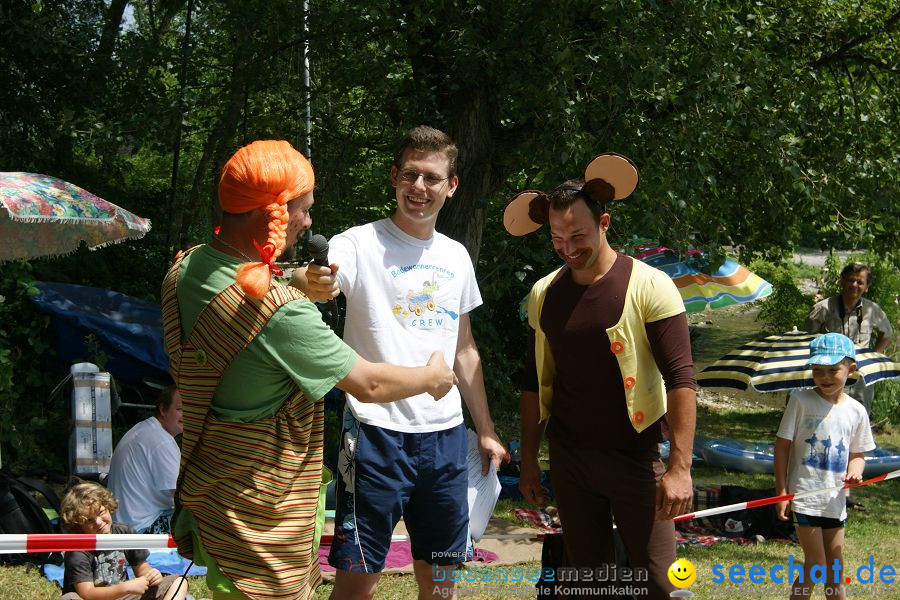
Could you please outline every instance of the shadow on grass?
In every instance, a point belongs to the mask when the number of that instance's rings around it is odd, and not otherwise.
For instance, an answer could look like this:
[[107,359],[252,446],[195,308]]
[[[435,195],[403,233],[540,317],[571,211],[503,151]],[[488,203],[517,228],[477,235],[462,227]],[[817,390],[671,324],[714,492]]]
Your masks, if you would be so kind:
[[752,489],[771,489],[774,495],[774,478],[773,474],[746,473],[729,470],[721,467],[710,465],[701,461],[695,461],[692,467],[691,475],[695,487],[709,485],[732,485],[741,486]]
[[758,307],[737,306],[719,311],[712,311],[693,316],[691,320],[701,322],[695,323],[691,330],[692,355],[695,365],[699,370],[745,343],[761,336],[761,323],[757,322]]
[[750,441],[774,442],[779,423],[783,413],[783,409],[765,409],[750,411],[715,410],[704,406],[698,406],[697,413],[697,435],[711,437]]
[[853,500],[863,503],[865,511],[852,511],[852,518],[862,523],[882,525],[900,526],[900,481],[893,480],[873,484],[852,490]]

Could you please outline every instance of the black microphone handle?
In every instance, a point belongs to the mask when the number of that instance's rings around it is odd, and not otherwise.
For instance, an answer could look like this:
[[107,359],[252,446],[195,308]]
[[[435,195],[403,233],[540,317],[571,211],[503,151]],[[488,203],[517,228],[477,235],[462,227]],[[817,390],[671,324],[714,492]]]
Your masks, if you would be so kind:
[[306,244],[306,250],[310,255],[314,264],[327,267],[329,266],[328,257],[328,243],[326,238],[320,234],[318,234],[313,236]]

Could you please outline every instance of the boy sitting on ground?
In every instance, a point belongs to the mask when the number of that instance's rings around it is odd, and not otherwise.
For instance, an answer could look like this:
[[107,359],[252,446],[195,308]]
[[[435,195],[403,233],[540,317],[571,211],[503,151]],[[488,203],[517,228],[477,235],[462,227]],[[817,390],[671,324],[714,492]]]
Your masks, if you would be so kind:
[[[184,600],[187,592],[187,580],[175,575],[164,576],[145,561],[150,553],[146,550],[110,550],[106,551],[74,551],[65,553],[65,570],[62,600]],[[117,503],[111,492],[97,483],[79,483],[69,490],[63,499],[61,507],[61,521],[63,529],[70,533],[101,534],[130,534],[135,532],[126,525],[113,522],[111,515],[117,508]],[[128,580],[126,570],[126,561],[133,569],[135,577]]]

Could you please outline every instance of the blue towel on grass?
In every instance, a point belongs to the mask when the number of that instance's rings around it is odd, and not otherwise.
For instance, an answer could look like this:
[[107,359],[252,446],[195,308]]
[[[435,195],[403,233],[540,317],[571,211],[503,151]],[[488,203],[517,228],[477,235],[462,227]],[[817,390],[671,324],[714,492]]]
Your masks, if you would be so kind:
[[[164,574],[183,575],[191,561],[180,556],[174,548],[166,550],[154,550],[150,552],[147,561],[150,566],[155,568]],[[63,584],[64,566],[49,563],[42,566],[41,571],[46,578],[57,583],[61,588]],[[205,576],[207,571],[206,567],[191,564],[190,570],[186,571],[188,576]],[[127,569],[128,577],[133,579],[134,575],[130,566]]]

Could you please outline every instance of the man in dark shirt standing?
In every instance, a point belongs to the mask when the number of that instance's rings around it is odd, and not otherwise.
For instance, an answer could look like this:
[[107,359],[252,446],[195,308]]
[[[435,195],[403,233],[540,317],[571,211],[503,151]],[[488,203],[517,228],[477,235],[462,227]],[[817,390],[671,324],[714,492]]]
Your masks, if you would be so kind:
[[[637,171],[627,158],[608,153],[593,160],[586,175],[587,183],[567,181],[548,197],[541,195],[517,208],[537,225],[549,221],[553,245],[565,266],[536,283],[527,301],[533,340],[522,386],[522,460],[520,488],[526,500],[535,504],[545,503],[537,457],[540,440],[547,424],[553,485],[564,533],[565,566],[595,569],[615,561],[612,532],[613,519],[623,540],[631,566],[648,570],[646,598],[668,598],[673,588],[666,573],[675,559],[674,517],[691,509],[692,487],[690,472],[696,410],[690,341],[684,306],[673,282],[665,274],[611,249],[606,237],[611,218],[606,211],[607,202],[628,196],[637,184]],[[667,469],[661,461],[657,444],[667,432],[671,448]],[[597,583],[580,582],[579,586],[596,589]],[[506,211],[516,210],[515,198]]]

